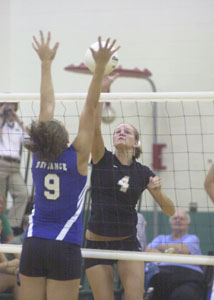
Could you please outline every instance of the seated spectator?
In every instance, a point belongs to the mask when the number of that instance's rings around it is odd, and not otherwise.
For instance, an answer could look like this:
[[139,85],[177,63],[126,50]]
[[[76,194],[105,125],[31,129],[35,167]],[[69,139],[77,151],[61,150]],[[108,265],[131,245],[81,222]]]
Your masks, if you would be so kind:
[[[18,289],[16,281],[16,275],[18,271],[19,265],[19,259],[12,259],[10,262],[3,253],[0,253],[0,293],[2,293],[6,291],[8,291],[8,289],[12,289],[14,294],[14,299],[17,299],[18,295]],[[2,220],[0,220],[0,236],[2,236],[2,232],[3,228],[2,224]],[[0,206],[1,208],[1,204]]]
[[0,220],[2,228],[1,232],[0,241],[0,242],[5,243],[9,243],[14,237],[13,231],[10,225],[6,213],[5,215],[6,201],[4,197],[0,195]]
[[[172,263],[159,263],[159,272],[152,277],[150,281],[149,286],[155,287],[154,288],[153,300],[176,300],[180,299],[185,300],[203,300],[204,295],[203,280],[203,272],[200,266],[195,265]],[[198,236],[194,235],[188,234],[188,229],[190,222],[190,216],[184,211],[179,210],[175,212],[174,216],[170,217],[170,224],[172,233],[169,235],[159,235],[147,246],[145,251],[148,252],[176,253],[183,254],[200,255],[201,253]]]
[[[24,241],[25,232],[28,226],[29,220],[29,216],[27,215],[25,215],[23,219],[22,227],[23,231],[20,235],[15,236],[11,241],[10,244],[22,245]],[[16,258],[20,259],[21,254],[8,254],[10,253],[6,254],[7,259],[10,260]]]
[[18,299],[18,292],[17,279],[17,275],[19,267],[19,259],[14,259],[10,261],[9,262],[3,253],[0,253],[0,293],[4,293],[5,292],[9,290],[7,289],[12,289],[14,296],[14,300]]

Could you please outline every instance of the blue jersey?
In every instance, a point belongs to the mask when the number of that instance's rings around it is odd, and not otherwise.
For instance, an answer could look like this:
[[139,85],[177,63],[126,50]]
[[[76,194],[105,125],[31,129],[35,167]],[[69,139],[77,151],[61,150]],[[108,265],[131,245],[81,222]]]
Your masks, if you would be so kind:
[[29,225],[25,237],[38,237],[47,239],[51,239],[69,242],[80,245],[82,238],[82,211],[86,186],[86,181],[87,177],[79,174],[77,167],[77,154],[74,148],[70,145],[54,162],[45,162],[37,159],[35,153],[33,156],[32,173],[35,186],[35,203],[29,221]]

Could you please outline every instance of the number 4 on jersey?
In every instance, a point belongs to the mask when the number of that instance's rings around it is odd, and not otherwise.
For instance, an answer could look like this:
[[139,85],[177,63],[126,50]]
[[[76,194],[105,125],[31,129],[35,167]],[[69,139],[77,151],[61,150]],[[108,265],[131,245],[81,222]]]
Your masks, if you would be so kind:
[[118,185],[119,185],[121,186],[120,191],[124,192],[125,193],[129,187],[129,176],[125,176],[118,181]]

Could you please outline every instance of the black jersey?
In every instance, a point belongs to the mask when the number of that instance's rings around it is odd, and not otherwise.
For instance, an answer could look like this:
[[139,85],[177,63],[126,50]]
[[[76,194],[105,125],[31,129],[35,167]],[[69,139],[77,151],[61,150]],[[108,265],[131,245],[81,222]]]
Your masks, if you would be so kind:
[[150,176],[154,177],[155,175],[149,168],[141,164],[134,159],[130,166],[122,165],[115,155],[106,149],[103,158],[98,163],[93,165],[91,177],[92,199],[92,204],[91,215],[88,226],[88,229],[97,234],[105,236],[119,237],[136,234],[137,215],[136,210],[136,205],[141,193],[146,189]]

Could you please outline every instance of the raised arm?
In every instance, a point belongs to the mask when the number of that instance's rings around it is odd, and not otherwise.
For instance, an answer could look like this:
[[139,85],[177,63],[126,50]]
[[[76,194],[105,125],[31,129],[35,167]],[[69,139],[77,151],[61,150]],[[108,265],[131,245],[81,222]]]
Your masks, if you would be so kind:
[[46,42],[42,31],[40,31],[40,41],[39,43],[35,36],[33,36],[34,43],[32,45],[34,49],[37,53],[41,61],[41,76],[40,99],[40,108],[39,121],[47,121],[53,118],[54,116],[55,101],[53,84],[52,82],[51,69],[51,65],[54,58],[56,54],[59,43],[56,43],[52,49],[50,47],[51,34],[49,31],[48,34]]
[[5,121],[4,112],[5,106],[6,108],[6,103],[4,103],[0,105],[0,139],[2,139],[2,129],[4,125]]
[[173,203],[162,190],[161,185],[162,187],[162,183],[160,177],[156,176],[154,177],[150,177],[150,180],[148,186],[147,184],[147,188],[155,200],[159,205],[165,214],[169,216],[173,216],[175,212],[175,208]]
[[[92,149],[92,159],[94,163],[96,163],[103,157],[105,149],[104,142],[102,137],[101,126],[102,115],[103,107],[103,103],[98,103],[95,115],[95,129],[93,142]],[[117,72],[114,76],[104,76],[102,84],[101,92],[103,93],[107,93],[110,92],[110,87],[111,85],[119,75]]]
[[214,203],[214,166],[212,165],[205,179],[204,186],[204,187],[206,191],[213,203]]
[[98,38],[99,46],[98,52],[91,49],[96,65],[92,80],[90,85],[85,103],[80,118],[79,128],[77,136],[73,143],[74,148],[77,150],[77,157],[78,169],[81,174],[85,175],[87,174],[89,154],[90,154],[92,146],[94,134],[95,124],[96,108],[99,100],[101,89],[102,82],[106,65],[113,53],[119,49],[119,47],[113,50],[112,49],[116,41],[115,39],[111,44],[108,38],[104,46],[102,46],[101,41],[101,37]]

